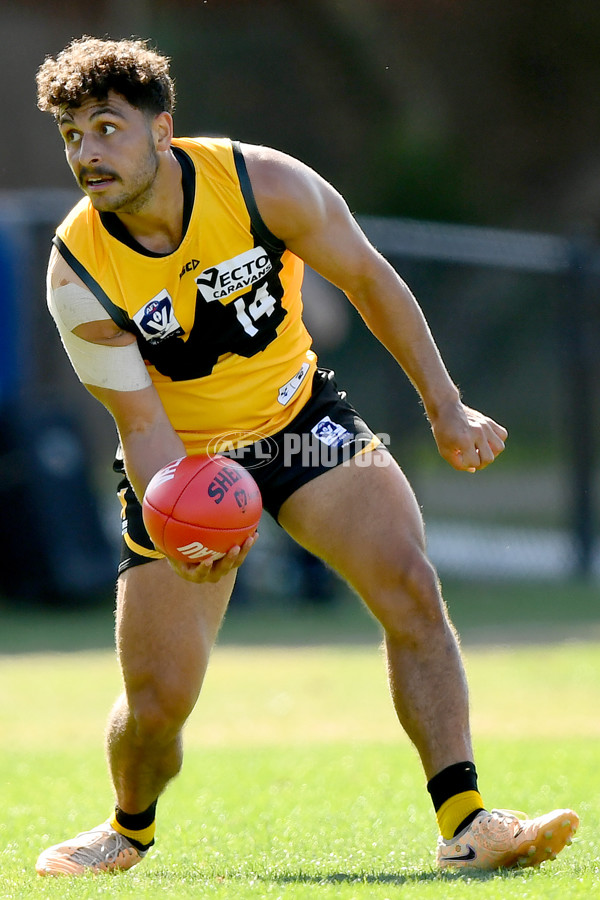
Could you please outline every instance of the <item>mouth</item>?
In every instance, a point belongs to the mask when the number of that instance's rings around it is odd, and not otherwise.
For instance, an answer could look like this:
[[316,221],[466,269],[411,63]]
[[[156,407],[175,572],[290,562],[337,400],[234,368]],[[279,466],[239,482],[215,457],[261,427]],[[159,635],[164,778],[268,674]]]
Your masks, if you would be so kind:
[[81,188],[93,192],[98,191],[106,188],[116,180],[115,176],[105,173],[101,174],[97,173],[93,175],[80,174],[80,180]]

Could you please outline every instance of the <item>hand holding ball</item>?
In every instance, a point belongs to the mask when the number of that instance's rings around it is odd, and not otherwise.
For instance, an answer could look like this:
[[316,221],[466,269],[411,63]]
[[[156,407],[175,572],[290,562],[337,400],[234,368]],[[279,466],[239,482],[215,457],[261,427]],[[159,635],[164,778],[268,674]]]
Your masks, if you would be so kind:
[[172,559],[190,563],[218,560],[233,547],[241,544],[256,531],[262,511],[262,501],[258,486],[248,471],[238,463],[223,456],[186,456],[171,462],[156,473],[149,483],[144,496],[142,506],[144,523],[156,548]]

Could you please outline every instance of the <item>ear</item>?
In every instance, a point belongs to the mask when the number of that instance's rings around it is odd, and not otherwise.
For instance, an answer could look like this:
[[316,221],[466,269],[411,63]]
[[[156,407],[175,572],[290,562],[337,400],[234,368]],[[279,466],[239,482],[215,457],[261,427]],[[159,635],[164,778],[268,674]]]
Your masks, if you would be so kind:
[[173,136],[173,119],[170,113],[165,111],[160,113],[153,119],[152,126],[152,130],[157,151],[165,151],[169,149]]

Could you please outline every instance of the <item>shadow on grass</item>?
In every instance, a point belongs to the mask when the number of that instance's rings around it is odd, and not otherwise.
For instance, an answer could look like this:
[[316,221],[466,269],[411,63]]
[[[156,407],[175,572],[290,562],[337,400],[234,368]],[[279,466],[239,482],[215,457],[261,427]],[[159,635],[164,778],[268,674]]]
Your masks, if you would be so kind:
[[[186,882],[192,878],[200,883],[234,883],[243,884],[246,880],[250,881],[284,885],[289,884],[300,884],[321,885],[336,884],[359,885],[357,884],[399,886],[424,883],[448,883],[461,882],[465,884],[476,882],[488,882],[494,880],[512,881],[523,877],[523,869],[501,869],[493,871],[454,871],[433,869],[425,871],[421,870],[401,872],[371,872],[365,873],[335,872],[319,874],[311,874],[303,872],[285,872],[268,875],[249,873],[245,876],[239,872],[231,872],[218,876],[209,876],[204,872],[198,872],[193,876],[186,876]],[[147,880],[174,881],[178,875],[173,871],[162,869],[146,873]]]
[[[475,881],[480,882],[486,882],[499,877],[515,878],[514,872],[507,870],[501,873],[495,872],[479,872],[475,871],[467,876],[458,872],[439,872],[435,871],[404,873],[371,873],[363,875],[344,873],[335,873],[325,876],[311,876],[302,874],[294,875],[285,875],[263,880],[282,884],[291,883],[309,883],[318,885],[343,883],[350,884],[392,885],[397,886],[433,882],[439,883],[461,881],[466,883]],[[515,873],[520,876],[520,872]]]

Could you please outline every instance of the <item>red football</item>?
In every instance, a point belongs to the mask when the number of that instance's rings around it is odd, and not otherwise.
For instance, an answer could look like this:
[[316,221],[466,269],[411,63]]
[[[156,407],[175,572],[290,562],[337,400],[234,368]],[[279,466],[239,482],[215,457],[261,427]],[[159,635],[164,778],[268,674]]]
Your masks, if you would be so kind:
[[144,522],[151,538],[157,548],[170,558],[195,563],[210,559],[218,559],[255,532],[262,512],[262,502],[259,488],[251,474],[240,464],[221,455],[205,456],[185,456],[170,463],[157,472],[148,484],[142,504]]

